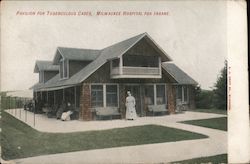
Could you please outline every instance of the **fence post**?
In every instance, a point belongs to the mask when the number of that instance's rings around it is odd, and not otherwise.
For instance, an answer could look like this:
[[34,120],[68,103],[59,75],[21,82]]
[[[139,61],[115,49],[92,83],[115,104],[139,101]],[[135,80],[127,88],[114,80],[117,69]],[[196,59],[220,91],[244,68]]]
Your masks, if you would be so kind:
[[[8,107],[9,111],[11,108],[10,105],[11,104],[10,101],[10,97],[8,95]],[[12,111],[11,109],[11,113],[12,114],[13,114]]]
[[[27,122],[27,108],[26,106],[25,115],[25,122]],[[24,101],[25,107],[26,105],[26,99],[25,97]]]
[[21,105],[21,101],[19,97],[18,105],[19,111],[19,116],[21,120],[21,112],[22,108],[20,107]]
[[[35,103],[32,105],[34,109],[33,111],[34,113],[34,118],[33,123],[34,121],[34,128],[35,126],[36,121],[35,123],[36,120],[35,119],[36,108]],[[33,101],[32,102],[33,104]]]
[[17,113],[16,108],[16,97],[14,97],[14,103],[15,115],[15,117]]
[[[8,95],[9,100],[8,104],[9,110],[10,108],[10,97]],[[11,113],[12,113],[12,112],[11,111]]]

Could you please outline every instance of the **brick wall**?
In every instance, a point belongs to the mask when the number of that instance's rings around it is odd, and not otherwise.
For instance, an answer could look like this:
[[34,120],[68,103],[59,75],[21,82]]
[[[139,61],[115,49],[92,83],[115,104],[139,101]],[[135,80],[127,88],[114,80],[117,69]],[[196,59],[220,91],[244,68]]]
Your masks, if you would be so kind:
[[189,109],[195,109],[196,108],[195,101],[195,87],[193,86],[189,86]]
[[90,85],[85,83],[82,86],[81,94],[80,99],[80,104],[79,119],[87,121],[92,120],[91,106],[91,102]]
[[168,110],[170,114],[174,114],[175,113],[176,105],[176,95],[175,86],[171,85],[172,84],[167,84],[167,100]]
[[118,99],[119,103],[120,111],[122,115],[122,118],[125,118],[126,111],[125,102],[125,98],[126,100],[125,95],[125,86],[122,84],[120,84],[119,87],[119,101]]

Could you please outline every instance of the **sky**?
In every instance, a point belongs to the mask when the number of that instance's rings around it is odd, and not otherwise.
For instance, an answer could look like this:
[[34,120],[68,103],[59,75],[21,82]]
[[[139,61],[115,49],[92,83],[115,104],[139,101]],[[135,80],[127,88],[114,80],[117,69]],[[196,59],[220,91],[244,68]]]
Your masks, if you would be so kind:
[[[226,1],[159,1],[155,2],[145,1],[129,2],[131,1],[106,2],[98,1],[94,2],[86,1],[78,1],[72,2],[66,1],[42,2],[34,1],[18,2],[8,1],[2,3],[1,10],[2,11],[1,20],[1,91],[27,90],[38,81],[38,74],[33,73],[36,60],[52,60],[55,54],[57,47],[66,47],[96,49],[101,49],[120,41],[142,33],[147,32],[172,59],[174,63],[198,82],[202,89],[212,89],[215,83],[227,57],[226,18]],[[122,15],[110,16],[96,15],[97,11],[104,12],[141,12],[143,15]],[[78,14],[78,12],[91,12],[92,16],[81,15],[61,16],[55,16],[47,15],[48,10],[50,12],[69,12]],[[144,15],[145,12],[164,12],[168,15]],[[35,13],[35,15],[20,15],[20,13]],[[45,15],[36,15],[39,11]]]

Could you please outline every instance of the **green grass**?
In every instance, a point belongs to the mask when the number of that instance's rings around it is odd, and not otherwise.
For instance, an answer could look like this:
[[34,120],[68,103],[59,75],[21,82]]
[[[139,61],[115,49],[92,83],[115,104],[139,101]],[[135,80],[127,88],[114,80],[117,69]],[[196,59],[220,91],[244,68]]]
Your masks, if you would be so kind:
[[171,162],[174,164],[196,164],[207,163],[216,164],[227,163],[227,154],[223,154],[219,155],[206,157],[196,158],[188,160],[181,161],[175,162]]
[[96,131],[81,132],[69,133],[47,133],[39,132],[28,126],[5,112],[2,112],[2,123],[3,124],[1,141],[3,154],[1,156],[5,159],[11,159],[35,156],[40,155],[68,152],[83,150],[98,149],[105,148],[126,146],[168,142],[194,139],[207,138],[207,136],[182,130],[155,125],[136,126],[134,127],[112,129],[108,130]]
[[227,117],[222,117],[218,118],[207,119],[197,120],[185,121],[181,122],[184,123],[194,125],[205,127],[211,128],[213,129],[217,129],[225,131],[227,131]]
[[209,113],[222,114],[227,115],[227,110],[219,109],[215,109],[211,108],[213,109],[195,109],[191,111],[196,112],[200,112]]

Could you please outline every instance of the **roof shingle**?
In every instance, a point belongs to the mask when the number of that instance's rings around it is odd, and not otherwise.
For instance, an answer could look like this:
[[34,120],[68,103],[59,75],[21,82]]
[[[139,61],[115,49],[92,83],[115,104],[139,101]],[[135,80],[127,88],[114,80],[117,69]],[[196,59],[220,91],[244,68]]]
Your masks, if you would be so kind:
[[51,61],[47,61],[40,60],[36,61],[36,62],[34,70],[34,73],[38,73],[40,71],[59,71],[59,66],[57,65],[53,65]]
[[180,84],[193,85],[197,85],[198,83],[183,71],[173,63],[162,63],[162,68],[166,71]]
[[[125,53],[139,41],[143,38],[146,37],[151,40],[147,33],[143,33],[115,44],[105,48],[101,50],[76,49],[72,48],[67,48],[59,47],[56,54],[54,59],[53,62],[55,64],[59,61],[60,57],[60,53],[65,58],[73,60],[93,60],[92,62],[68,79],[62,80],[60,80],[59,74],[58,74],[48,81],[43,85],[39,84],[40,85],[34,85],[32,89],[37,90],[44,88],[49,88],[61,86],[65,86],[74,85],[78,84],[82,82],[109,60],[114,58],[118,58],[119,57]],[[164,52],[162,52],[162,56],[164,53],[164,61],[168,61],[171,60],[169,56]],[[155,43],[154,41],[151,42]]]

